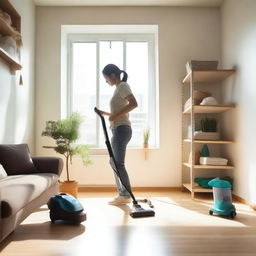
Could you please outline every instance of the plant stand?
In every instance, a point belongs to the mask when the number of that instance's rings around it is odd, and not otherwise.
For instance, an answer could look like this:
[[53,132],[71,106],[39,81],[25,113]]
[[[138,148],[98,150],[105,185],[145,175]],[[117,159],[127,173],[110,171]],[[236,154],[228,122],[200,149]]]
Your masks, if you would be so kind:
[[62,182],[59,182],[60,193],[61,192],[67,193],[73,195],[76,199],[78,195],[78,182],[76,181],[66,181]]

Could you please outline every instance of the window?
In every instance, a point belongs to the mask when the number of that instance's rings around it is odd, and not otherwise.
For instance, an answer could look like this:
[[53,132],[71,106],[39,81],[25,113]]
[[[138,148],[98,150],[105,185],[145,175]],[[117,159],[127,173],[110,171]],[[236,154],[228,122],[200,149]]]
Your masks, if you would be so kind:
[[157,97],[158,93],[156,84],[155,37],[154,33],[115,33],[110,33],[67,33],[66,39],[67,45],[66,50],[68,53],[66,69],[67,69],[66,92],[62,96],[66,102],[65,106],[67,115],[75,111],[80,112],[85,119],[81,127],[79,143],[85,143],[90,145],[95,148],[100,148],[104,147],[104,141],[101,124],[93,110],[96,105],[103,110],[109,111],[109,102],[115,89],[107,84],[101,72],[105,65],[112,63],[117,65],[120,69],[124,69],[128,74],[128,82],[138,102],[138,107],[130,113],[130,118],[132,123],[133,133],[132,139],[129,144],[129,147],[141,147],[143,144],[143,130],[149,127],[151,132],[150,143],[153,147],[157,146],[158,138]]

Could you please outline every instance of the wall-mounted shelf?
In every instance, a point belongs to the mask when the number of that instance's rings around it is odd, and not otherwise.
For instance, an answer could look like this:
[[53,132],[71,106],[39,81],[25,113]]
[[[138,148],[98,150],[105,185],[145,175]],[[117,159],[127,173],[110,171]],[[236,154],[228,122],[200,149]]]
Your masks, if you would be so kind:
[[10,56],[7,52],[0,48],[0,56],[9,66],[10,70],[12,74],[15,74],[16,70],[21,70],[22,68],[22,66],[14,59]]
[[21,34],[17,31],[15,30],[0,17],[0,28],[1,34],[5,35],[6,36],[10,36],[16,41],[18,45],[22,45],[22,43]]
[[[10,15],[12,22],[12,26],[9,25],[6,21],[1,18],[0,19],[0,34],[3,36],[11,36],[16,42],[19,48],[22,44],[22,38],[20,33],[21,25],[21,18],[17,11],[15,9],[8,0],[1,0],[0,3],[0,7],[2,10]],[[12,74],[15,74],[16,70],[20,70],[22,67],[20,63],[4,50],[4,49],[0,48],[0,57],[9,67]]]

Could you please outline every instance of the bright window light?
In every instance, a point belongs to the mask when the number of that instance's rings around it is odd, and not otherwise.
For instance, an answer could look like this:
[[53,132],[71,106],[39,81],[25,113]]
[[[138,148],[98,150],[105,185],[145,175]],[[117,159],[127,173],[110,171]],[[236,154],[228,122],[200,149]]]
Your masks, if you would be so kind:
[[123,33],[96,33],[83,33],[67,33],[67,45],[65,48],[67,51],[66,75],[67,74],[66,80],[67,93],[65,105],[67,114],[77,111],[83,116],[84,121],[81,126],[79,143],[85,143],[90,145],[95,148],[101,148],[105,147],[101,124],[94,112],[94,107],[96,106],[103,110],[110,111],[109,103],[115,88],[108,85],[102,75],[102,70],[106,64],[112,63],[125,70],[128,74],[128,82],[138,102],[138,107],[130,113],[130,118],[132,123],[133,133],[132,139],[129,144],[129,147],[142,147],[143,143],[143,130],[150,127],[150,147],[158,147],[158,108],[157,101],[158,90],[156,78],[156,60],[155,37],[154,33],[146,33],[125,34]]

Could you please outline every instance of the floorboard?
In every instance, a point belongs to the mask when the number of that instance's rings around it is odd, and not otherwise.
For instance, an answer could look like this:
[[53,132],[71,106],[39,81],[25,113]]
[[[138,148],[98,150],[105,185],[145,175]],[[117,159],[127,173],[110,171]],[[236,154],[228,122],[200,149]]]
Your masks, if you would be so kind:
[[108,200],[115,194],[113,192],[79,193],[79,199],[85,207],[88,219],[79,226],[65,225],[61,223],[52,224],[49,219],[49,212],[46,205],[42,207],[27,218],[0,246],[1,256],[71,256],[80,256],[84,255],[97,256],[107,255],[112,256],[135,256],[139,255],[154,256],[197,256],[228,255],[251,256],[256,254],[256,213],[246,205],[236,202],[237,215],[234,220],[218,216],[211,216],[207,213],[213,201],[207,196],[200,196],[193,200],[187,192],[161,191],[159,192],[135,192],[139,198],[150,197],[155,207],[156,217],[133,219],[129,216],[129,205],[119,207],[107,205]]

